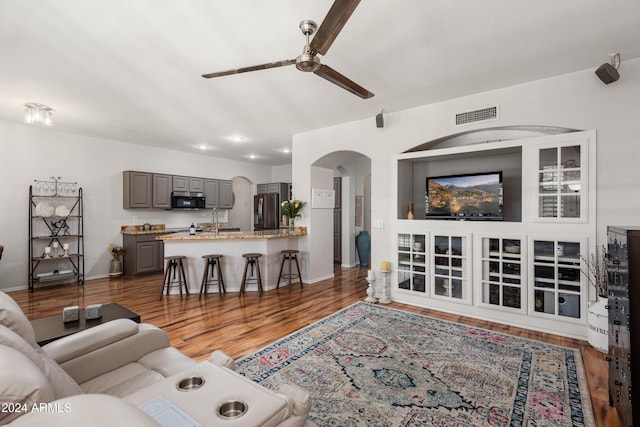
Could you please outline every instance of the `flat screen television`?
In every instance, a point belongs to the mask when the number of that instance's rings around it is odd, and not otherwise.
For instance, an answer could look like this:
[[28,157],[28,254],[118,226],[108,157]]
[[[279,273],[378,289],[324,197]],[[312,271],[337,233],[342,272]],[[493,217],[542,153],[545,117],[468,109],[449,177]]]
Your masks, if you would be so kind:
[[489,172],[485,173],[463,174],[426,178],[425,207],[425,212],[428,219],[486,220],[503,220],[503,195],[502,172]]

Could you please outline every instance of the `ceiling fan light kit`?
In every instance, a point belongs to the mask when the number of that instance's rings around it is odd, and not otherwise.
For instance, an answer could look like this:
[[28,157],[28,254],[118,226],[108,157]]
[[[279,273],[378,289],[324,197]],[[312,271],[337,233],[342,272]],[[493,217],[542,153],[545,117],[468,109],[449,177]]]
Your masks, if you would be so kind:
[[[301,55],[292,60],[286,60],[218,72],[203,74],[203,78],[211,78],[284,66],[295,64],[297,69],[304,72],[312,72],[330,82],[364,99],[372,98],[374,94],[328,66],[322,64],[317,55],[325,55],[331,45],[340,32],[361,0],[336,0],[333,4],[319,28],[313,20],[302,20],[298,26],[306,38],[306,44]],[[310,40],[310,36],[315,33],[314,39]]]
[[304,53],[297,57],[296,62],[296,68],[301,71],[308,72],[314,72],[320,67],[321,63],[319,59],[315,56],[308,53]]

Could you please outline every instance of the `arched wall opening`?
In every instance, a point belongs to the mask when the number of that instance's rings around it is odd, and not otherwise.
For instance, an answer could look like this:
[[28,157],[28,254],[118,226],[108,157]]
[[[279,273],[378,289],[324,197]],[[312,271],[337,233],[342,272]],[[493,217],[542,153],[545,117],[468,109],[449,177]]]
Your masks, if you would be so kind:
[[370,232],[371,216],[371,159],[363,154],[353,151],[336,151],[322,157],[312,163],[310,174],[310,189],[335,189],[334,185],[338,182],[340,186],[336,194],[338,201],[333,209],[321,209],[309,206],[311,230],[333,230],[333,233],[313,234],[314,255],[312,261],[313,267],[321,270],[319,275],[324,277],[333,275],[333,267],[336,251],[340,252],[339,264],[344,267],[352,267],[361,264],[355,246],[355,237],[362,229]]
[[253,201],[252,196],[252,189],[253,183],[247,178],[243,176],[232,177],[234,202],[232,209],[228,213],[228,225],[232,228],[240,228],[241,231],[251,231],[253,228],[252,213],[252,205]]

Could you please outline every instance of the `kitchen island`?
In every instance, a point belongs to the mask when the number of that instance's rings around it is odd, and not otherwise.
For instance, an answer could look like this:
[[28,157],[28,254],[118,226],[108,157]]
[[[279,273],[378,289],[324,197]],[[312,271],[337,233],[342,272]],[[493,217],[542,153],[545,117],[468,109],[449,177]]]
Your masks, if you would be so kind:
[[[164,256],[185,256],[184,266],[190,293],[199,293],[205,262],[201,256],[212,254],[223,254],[222,263],[225,286],[227,292],[239,292],[245,263],[242,253],[261,253],[260,264],[263,290],[273,289],[277,286],[279,269],[282,261],[281,251],[285,249],[298,249],[298,237],[306,235],[306,227],[298,227],[295,231],[283,230],[271,230],[248,232],[201,232],[191,235],[187,232],[179,232],[159,236],[155,239],[164,241]],[[257,285],[253,283],[248,283],[246,292],[257,291]],[[210,286],[210,292],[217,293],[217,286]],[[178,293],[178,287],[172,288],[170,293]],[[303,264],[299,256],[299,260],[302,270]]]
[[[174,228],[168,228],[163,224],[145,224],[143,225],[126,225],[121,227],[121,234],[123,235],[124,263],[124,276],[129,277],[134,277],[149,274],[156,274],[163,271],[164,267],[164,246],[162,240],[156,240],[156,237],[172,233],[176,233],[182,231],[188,231],[190,227]],[[198,223],[197,228],[200,231],[213,228],[215,224],[207,223]],[[225,225],[219,231],[239,231],[239,228],[231,228]]]

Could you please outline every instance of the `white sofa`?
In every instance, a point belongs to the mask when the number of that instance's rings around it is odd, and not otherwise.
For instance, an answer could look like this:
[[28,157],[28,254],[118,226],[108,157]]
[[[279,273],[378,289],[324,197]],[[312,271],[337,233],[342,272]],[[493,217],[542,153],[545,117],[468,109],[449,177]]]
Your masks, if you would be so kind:
[[[0,291],[0,425],[11,423],[12,426],[45,425],[158,425],[155,420],[127,400],[127,396],[163,394],[163,390],[167,390],[167,383],[183,372],[187,373],[197,367],[197,362],[170,346],[166,333],[150,324],[138,324],[128,319],[115,320],[66,337],[40,347],[36,342],[32,326],[18,305],[9,295]],[[217,349],[208,360],[225,372],[226,381],[241,384],[239,393],[248,396],[264,392],[285,401],[275,420],[271,419],[270,424],[276,426],[303,426],[310,410],[310,399],[308,393],[287,384],[278,393],[267,390],[235,373],[233,360]],[[221,423],[212,415],[212,420],[199,420],[204,425]],[[224,389],[226,385],[222,382],[214,386]],[[181,407],[186,413],[190,412],[188,407]]]

